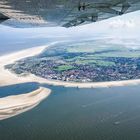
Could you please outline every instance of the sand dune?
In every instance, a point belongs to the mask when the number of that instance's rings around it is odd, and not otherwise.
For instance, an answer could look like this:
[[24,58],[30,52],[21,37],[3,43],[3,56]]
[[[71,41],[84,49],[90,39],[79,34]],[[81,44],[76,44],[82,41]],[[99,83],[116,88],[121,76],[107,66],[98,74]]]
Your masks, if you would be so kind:
[[41,87],[40,88],[32,92],[24,94],[11,96],[6,97],[2,98],[0,98],[0,120],[6,119],[11,117],[22,113],[26,111],[31,109],[36,106],[44,99],[49,96],[49,95],[51,91],[51,90]]

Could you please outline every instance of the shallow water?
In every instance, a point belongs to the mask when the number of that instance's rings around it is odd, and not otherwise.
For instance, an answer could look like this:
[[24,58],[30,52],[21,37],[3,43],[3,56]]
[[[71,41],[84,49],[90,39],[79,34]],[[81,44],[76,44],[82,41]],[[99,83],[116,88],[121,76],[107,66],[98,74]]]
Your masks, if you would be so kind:
[[39,85],[39,84],[34,82],[30,82],[28,83],[20,84],[16,84],[11,86],[10,84],[10,86],[6,86],[0,87],[0,98],[3,97],[9,96],[12,95],[17,95],[25,93],[28,93],[34,90],[38,89]]
[[[140,90],[140,86],[118,87],[107,88],[87,89],[70,88],[58,87],[54,86],[42,85],[43,86],[48,87],[52,89],[52,94],[45,100],[39,105],[33,109],[29,111],[14,117],[6,120],[0,121],[0,140],[94,140],[138,140],[140,136]],[[24,88],[19,89],[23,92],[27,89],[23,86]],[[5,94],[10,92],[5,90]]]

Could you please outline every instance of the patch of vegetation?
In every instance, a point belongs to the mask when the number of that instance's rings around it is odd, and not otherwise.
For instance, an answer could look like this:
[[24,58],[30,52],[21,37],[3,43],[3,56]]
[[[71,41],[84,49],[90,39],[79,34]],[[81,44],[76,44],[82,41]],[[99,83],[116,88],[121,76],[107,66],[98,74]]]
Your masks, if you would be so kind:
[[85,59],[83,60],[76,60],[75,63],[78,64],[89,65],[87,64],[91,65],[89,64],[94,64],[98,66],[115,66],[115,63],[110,61],[99,60],[93,59]]
[[119,52],[113,52],[105,53],[95,54],[95,56],[100,57],[119,57],[132,58],[139,58],[140,56],[140,51],[121,51]]
[[70,70],[74,68],[74,66],[68,65],[61,65],[57,67],[56,66],[55,70],[60,71],[65,71]]

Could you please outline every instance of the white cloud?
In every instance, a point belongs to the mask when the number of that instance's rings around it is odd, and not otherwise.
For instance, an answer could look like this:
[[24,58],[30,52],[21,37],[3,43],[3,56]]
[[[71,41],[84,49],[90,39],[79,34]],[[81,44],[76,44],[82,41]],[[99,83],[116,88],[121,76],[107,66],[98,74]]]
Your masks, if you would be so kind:
[[133,28],[137,25],[136,24],[133,20],[127,19],[129,20],[116,19],[118,20],[114,20],[109,23],[109,27],[112,28]]

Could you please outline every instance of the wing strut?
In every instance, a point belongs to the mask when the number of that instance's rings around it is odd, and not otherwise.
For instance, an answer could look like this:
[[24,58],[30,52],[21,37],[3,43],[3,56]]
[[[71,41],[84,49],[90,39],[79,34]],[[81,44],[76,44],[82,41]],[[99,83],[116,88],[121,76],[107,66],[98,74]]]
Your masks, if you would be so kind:
[[123,14],[132,6],[128,3],[124,3],[122,6],[121,14],[122,13]]
[[0,14],[0,23],[1,23],[9,19],[10,18],[6,16],[1,13]]

